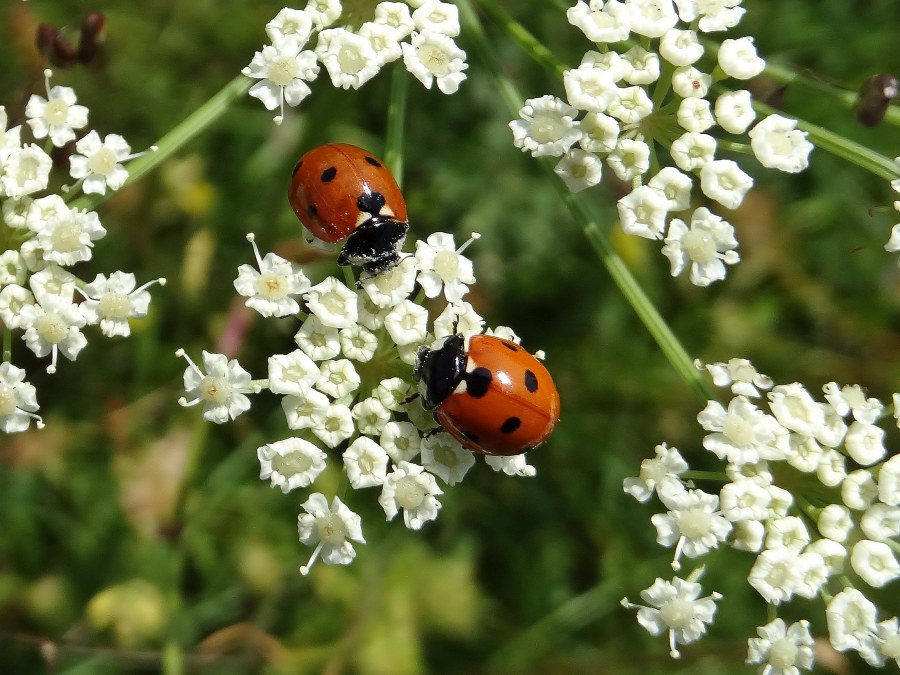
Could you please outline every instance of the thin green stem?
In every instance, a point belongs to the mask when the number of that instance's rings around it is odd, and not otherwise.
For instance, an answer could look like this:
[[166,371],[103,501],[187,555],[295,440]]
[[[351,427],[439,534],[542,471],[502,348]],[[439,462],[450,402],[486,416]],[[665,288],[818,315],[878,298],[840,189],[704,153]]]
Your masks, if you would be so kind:
[[403,170],[403,150],[408,84],[407,71],[399,64],[393,68],[387,123],[385,150],[385,161],[398,183],[402,188]]
[[475,0],[478,4],[491,18],[494,22],[501,26],[512,39],[518,44],[537,62],[551,72],[561,77],[566,69],[565,65],[546,47],[494,0]]
[[[576,221],[581,227],[617,286],[678,373],[694,390],[703,401],[715,399],[715,395],[693,364],[692,360],[625,264],[612,247],[597,219],[592,215],[583,199],[570,193],[553,173],[549,164],[543,163]],[[511,81],[505,76],[491,49],[479,20],[469,0],[460,0],[458,4],[463,22],[466,26],[467,33],[474,42],[480,57],[493,73],[500,93],[513,115],[517,113],[523,102]],[[482,6],[493,4],[493,0],[478,0]]]
[[[819,126],[798,118],[797,128],[807,132],[811,141],[818,147],[850,162],[886,180],[891,180],[900,177],[900,171],[892,160],[862,145]],[[759,101],[753,101],[753,108],[759,112],[766,114],[775,114],[781,112]]]
[[[126,164],[129,174],[124,186],[131,184],[153,169],[206,129],[226,112],[234,101],[245,94],[253,81],[243,75],[238,75],[205,103],[167,133],[155,144],[158,150],[149,152]],[[91,210],[110,197],[112,193],[108,192],[104,195],[84,195],[72,203],[75,207]]]
[[11,358],[12,348],[12,332],[9,328],[4,328],[3,333],[3,362],[10,362],[12,357]]

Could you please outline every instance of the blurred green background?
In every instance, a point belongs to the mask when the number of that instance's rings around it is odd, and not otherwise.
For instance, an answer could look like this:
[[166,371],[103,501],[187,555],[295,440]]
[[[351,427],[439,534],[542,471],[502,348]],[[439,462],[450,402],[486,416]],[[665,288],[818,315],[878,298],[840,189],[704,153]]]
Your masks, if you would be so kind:
[[[483,238],[469,249],[479,282],[470,299],[490,325],[512,325],[531,349],[545,349],[563,399],[563,419],[553,441],[531,455],[537,478],[509,479],[478,463],[460,486],[446,490],[439,519],[417,534],[384,519],[374,494],[353,495],[368,540],[349,569],[318,565],[307,579],[297,573],[311,552],[297,541],[296,518],[303,496],[282,494],[258,479],[257,445],[284,437],[284,419],[274,396],[259,396],[251,412],[220,428],[203,423],[198,410],[178,407],[184,363],[173,352],[222,349],[223,335],[240,336],[228,346],[252,374],[263,375],[267,355],[291,350],[294,321],[260,321],[236,300],[232,284],[238,265],[252,260],[244,234],[255,231],[261,247],[302,261],[313,279],[333,272],[333,261],[310,257],[284,195],[288,176],[300,152],[322,142],[340,139],[382,151],[390,77],[386,72],[359,91],[334,90],[323,71],[309,99],[278,128],[255,99],[244,98],[209,130],[148,176],[103,204],[98,211],[108,232],[81,278],[124,268],[144,280],[165,275],[170,284],[153,290],[152,312],[129,340],[106,341],[95,335],[78,359],[50,377],[15,344],[36,388],[48,429],[5,438],[0,446],[0,673],[154,673],[182,660],[186,671],[204,673],[745,673],[746,638],[767,620],[763,601],[745,584],[752,557],[727,550],[711,554],[703,588],[725,594],[710,634],[672,662],[664,639],[650,637],[617,602],[670,575],[671,551],[658,547],[649,517],[658,506],[636,504],[620,487],[660,441],[678,446],[697,469],[706,464],[695,419],[703,404],[675,373],[612,283],[536,161],[513,148],[506,111],[489,73],[470,53],[469,80],[450,98],[410,81],[403,182],[415,235],[480,232]],[[814,393],[826,382],[858,383],[888,402],[900,376],[897,256],[882,250],[898,214],[869,214],[897,197],[886,183],[818,150],[808,171],[789,177],[745,163],[758,185],[729,220],[736,226],[742,260],[724,282],[704,291],[671,276],[657,245],[616,235],[614,186],[591,192],[620,252],[691,355],[711,362],[746,356],[778,382],[804,381]],[[4,1],[0,15],[0,101],[13,117],[44,84],[32,37],[39,21],[76,30],[84,13],[101,10],[109,28],[103,67],[57,70],[53,83],[74,87],[99,133],[122,133],[135,149],[145,149],[233,78],[265,41],[264,26],[283,5],[266,0]],[[735,34],[753,34],[761,54],[813,78],[852,90],[874,72],[900,72],[897,0],[746,0],[747,15]],[[893,157],[900,149],[896,127],[862,128],[844,105],[801,86],[781,91],[784,109]],[[508,1],[503,4],[566,63],[576,65],[588,44],[551,3]],[[525,97],[563,93],[562,86],[534,64],[497,28],[486,21],[493,48]],[[817,635],[824,633],[821,605],[795,601],[781,616],[811,619]],[[818,672],[865,672],[864,663],[837,658]],[[764,79],[754,85],[763,97],[779,87]]]

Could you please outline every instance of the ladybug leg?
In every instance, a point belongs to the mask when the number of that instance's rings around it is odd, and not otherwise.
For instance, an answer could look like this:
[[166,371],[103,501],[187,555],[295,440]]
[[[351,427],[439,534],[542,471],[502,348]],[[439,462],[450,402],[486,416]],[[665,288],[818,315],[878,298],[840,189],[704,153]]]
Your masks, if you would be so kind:
[[406,398],[402,401],[401,400],[401,405],[407,405],[420,397],[420,392],[416,391],[416,392],[412,394]]

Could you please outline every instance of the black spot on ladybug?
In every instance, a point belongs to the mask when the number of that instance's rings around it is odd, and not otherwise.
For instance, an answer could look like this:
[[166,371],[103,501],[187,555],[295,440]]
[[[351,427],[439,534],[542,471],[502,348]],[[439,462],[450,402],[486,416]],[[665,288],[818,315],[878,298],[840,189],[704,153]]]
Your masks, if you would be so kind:
[[382,164],[375,158],[370,156],[366,156],[365,159],[366,162],[374,167],[379,168],[381,168]]
[[307,208],[307,212],[308,216],[312,218],[316,217],[317,213],[317,208],[314,204],[310,204]]
[[469,432],[465,432],[464,430],[463,434],[468,440],[472,442],[477,444],[479,440],[479,438],[476,434]]
[[532,393],[536,392],[538,388],[538,381],[535,373],[530,370],[526,370],[524,378],[525,385],[527,390]]
[[519,348],[516,344],[508,341],[502,341],[501,344],[508,349],[514,352],[518,352]]
[[487,368],[479,367],[465,374],[466,388],[468,395],[474,398],[481,398],[486,394],[492,381],[492,374]]
[[296,164],[292,172],[292,176],[297,173],[297,172],[300,168],[302,164],[302,159],[296,163]]
[[357,202],[357,206],[360,211],[371,214],[374,216],[378,215],[385,204],[386,200],[382,193],[373,191],[374,192],[365,192],[358,197]]
[[513,416],[506,419],[500,428],[500,431],[505,434],[510,434],[517,430],[521,425],[521,419],[517,417]]
[[326,183],[331,182],[336,177],[337,171],[336,167],[332,166],[325,170],[321,175],[321,182]]

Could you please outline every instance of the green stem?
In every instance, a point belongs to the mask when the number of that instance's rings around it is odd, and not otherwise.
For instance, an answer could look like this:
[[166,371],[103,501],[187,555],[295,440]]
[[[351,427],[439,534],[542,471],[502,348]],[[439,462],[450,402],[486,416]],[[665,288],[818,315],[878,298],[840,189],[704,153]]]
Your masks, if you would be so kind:
[[527,52],[538,63],[557,76],[561,78],[567,67],[555,55],[494,0],[476,0],[480,7],[490,16],[492,20],[503,28],[509,36]]
[[12,342],[12,332],[9,328],[4,328],[3,333],[3,362],[11,362]]
[[[153,169],[220,118],[236,99],[246,94],[253,81],[240,73],[209,100],[167,133],[156,144],[158,150],[149,152],[128,163],[127,167],[129,175],[123,187],[131,184]],[[109,191],[104,195],[85,195],[76,200],[72,205],[78,208],[92,210],[112,195]]]
[[[581,227],[617,286],[681,377],[689,384],[703,401],[717,398],[694,365],[688,354],[622,260],[614,250],[597,220],[593,217],[582,199],[568,192],[563,184],[553,173],[549,164],[545,163],[547,170],[573,216]],[[483,29],[469,0],[459,0],[458,5],[467,33],[474,42],[480,57],[494,74],[499,91],[514,117],[518,113],[522,100],[511,81],[505,77],[489,45]],[[483,7],[494,4],[492,0],[477,0]]]
[[[797,128],[807,132],[811,141],[818,147],[850,162],[886,180],[891,180],[900,177],[900,172],[892,160],[860,144],[832,132],[824,128],[801,119],[797,119]],[[759,112],[766,114],[774,114],[782,112],[761,102],[753,101],[753,108]]]
[[385,149],[385,160],[398,184],[402,188],[403,168],[403,147],[408,85],[407,71],[399,64],[393,68],[387,123]]

